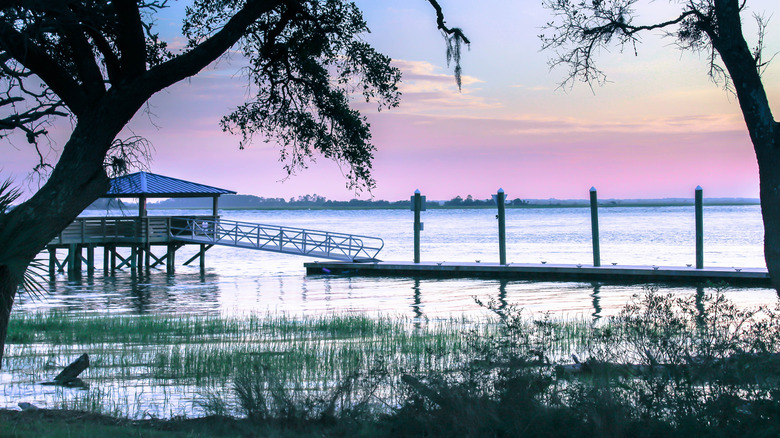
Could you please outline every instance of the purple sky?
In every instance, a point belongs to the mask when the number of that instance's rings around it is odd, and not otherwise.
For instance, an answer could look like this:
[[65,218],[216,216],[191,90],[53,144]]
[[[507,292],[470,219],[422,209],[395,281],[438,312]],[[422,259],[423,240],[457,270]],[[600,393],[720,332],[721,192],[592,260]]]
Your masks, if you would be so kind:
[[[735,97],[707,79],[706,54],[681,53],[673,47],[673,40],[647,35],[636,56],[614,50],[598,58],[611,82],[593,92],[584,83],[567,90],[558,89],[564,70],[549,71],[537,37],[550,15],[534,1],[498,0],[487,2],[443,0],[448,24],[462,27],[474,44],[464,55],[464,87],[459,93],[445,61],[444,42],[435,27],[433,9],[423,0],[357,0],[373,32],[365,38],[390,57],[404,73],[401,107],[376,114],[375,106],[356,104],[369,118],[378,152],[374,163],[377,199],[405,199],[418,188],[431,199],[448,199],[458,195],[485,199],[502,186],[511,198],[586,198],[589,187],[597,187],[601,198],[639,198],[692,197],[695,186],[701,185],[709,197],[758,197],[756,161]],[[278,157],[278,146],[258,140],[241,152],[238,148],[239,138],[221,132],[217,121],[243,100],[246,80],[236,72],[241,62],[224,60],[198,76],[158,94],[150,102],[147,112],[137,114],[126,132],[146,136],[156,148],[150,171],[265,197],[288,197],[315,193],[335,200],[355,197],[337,165],[323,158],[287,180]],[[2,171],[22,185],[37,157],[22,141],[13,141],[3,154]],[[750,45],[754,45],[752,12],[776,12],[779,8],[775,0],[750,0],[744,24]],[[157,22],[163,36],[172,38],[179,33],[182,2],[178,2]],[[763,75],[771,103],[780,101],[780,68],[773,64]],[[674,9],[654,1],[647,10],[646,21],[672,16]],[[770,22],[766,53],[780,52],[780,32],[775,22]],[[53,129],[52,140],[62,145],[70,131],[67,122]]]

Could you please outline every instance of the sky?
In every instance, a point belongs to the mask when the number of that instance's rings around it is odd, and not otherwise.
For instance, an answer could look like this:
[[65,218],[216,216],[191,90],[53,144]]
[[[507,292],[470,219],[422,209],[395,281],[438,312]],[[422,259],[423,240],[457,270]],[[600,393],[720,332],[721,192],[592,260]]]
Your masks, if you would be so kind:
[[[440,0],[449,26],[461,27],[473,44],[463,55],[463,86],[460,92],[446,63],[444,39],[436,28],[434,11],[425,0],[357,0],[371,31],[365,39],[403,70],[401,106],[376,113],[376,105],[354,104],[369,120],[377,151],[373,165],[377,187],[370,193],[357,193],[347,188],[343,170],[323,157],[288,179],[279,158],[279,146],[259,140],[239,151],[239,138],[221,131],[218,120],[246,99],[246,80],[239,72],[240,58],[222,59],[194,77],[156,94],[131,122],[123,135],[143,135],[154,147],[151,172],[265,197],[294,197],[312,193],[339,201],[356,197],[395,200],[408,198],[417,188],[430,199],[447,200],[459,195],[485,199],[502,187],[511,199],[585,199],[591,186],[598,188],[600,198],[647,198],[692,197],[697,184],[703,187],[705,197],[758,197],[758,172],[754,153],[735,97],[707,78],[707,55],[676,50],[673,39],[647,33],[635,53],[615,48],[598,56],[600,67],[607,73],[609,83],[592,89],[581,82],[569,88],[559,86],[566,73],[565,68],[549,70],[548,59],[554,54],[540,51],[542,26],[552,18],[538,0]],[[23,141],[3,141],[2,176],[11,176],[30,193],[38,182],[28,177],[37,157]],[[181,43],[180,32],[185,1],[178,1],[157,20],[157,29],[175,47]],[[780,10],[776,0],[748,0],[749,12],[743,16],[746,37],[752,48],[756,39],[752,13],[770,14]],[[675,16],[674,2],[640,2],[637,25]],[[780,102],[780,60],[769,66],[762,77],[771,103]],[[765,42],[768,56],[780,50],[780,15],[770,22]],[[70,123],[60,123],[51,129],[52,157],[70,135]]]

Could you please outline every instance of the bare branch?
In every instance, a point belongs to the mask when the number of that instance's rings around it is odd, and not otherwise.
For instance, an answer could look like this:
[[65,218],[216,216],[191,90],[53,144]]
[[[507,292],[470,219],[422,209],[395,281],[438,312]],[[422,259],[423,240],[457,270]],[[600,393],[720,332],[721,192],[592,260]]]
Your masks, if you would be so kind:
[[762,76],[767,67],[778,53],[773,54],[768,60],[764,60],[763,56],[764,44],[764,40],[767,27],[771,18],[763,14],[754,13],[753,16],[756,21],[758,29],[757,34],[758,39],[755,47],[752,52],[753,56],[759,76]]
[[151,162],[154,149],[151,143],[144,137],[134,135],[126,139],[115,139],[112,144],[106,156],[104,165],[110,178],[123,175],[128,173],[130,169],[135,169],[148,170]]
[[709,24],[709,12],[703,12],[693,7],[684,10],[674,18],[656,23],[644,25],[636,25],[632,24],[635,14],[633,7],[637,0],[544,0],[543,6],[552,11],[555,18],[544,26],[545,30],[552,31],[552,35],[539,34],[543,50],[554,50],[556,55],[549,60],[550,69],[563,65],[570,69],[561,86],[572,85],[576,81],[586,82],[591,86],[605,83],[606,75],[596,65],[595,58],[603,50],[607,50],[614,43],[623,51],[628,47],[636,54],[640,34],[657,30],[664,30],[678,25],[680,30],[675,34],[666,30],[666,35],[674,35],[685,44],[696,45],[702,36],[703,27]]

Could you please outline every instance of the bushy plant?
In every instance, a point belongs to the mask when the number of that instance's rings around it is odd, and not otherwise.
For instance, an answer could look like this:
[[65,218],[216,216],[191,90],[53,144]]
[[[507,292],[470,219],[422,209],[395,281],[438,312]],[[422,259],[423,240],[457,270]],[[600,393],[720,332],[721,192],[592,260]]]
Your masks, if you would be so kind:
[[780,394],[780,328],[777,309],[762,308],[740,309],[718,290],[707,295],[701,290],[693,297],[659,293],[656,287],[647,287],[642,295],[635,296],[617,316],[602,320],[585,329],[565,330],[566,323],[556,322],[547,315],[540,319],[527,318],[519,307],[497,308],[494,303],[483,304],[496,312],[502,329],[488,347],[478,351],[480,356],[444,380],[438,375],[404,379],[415,392],[395,417],[395,426],[410,433],[424,431],[434,436],[616,436],[720,435],[775,436],[780,432],[780,408],[777,401]]

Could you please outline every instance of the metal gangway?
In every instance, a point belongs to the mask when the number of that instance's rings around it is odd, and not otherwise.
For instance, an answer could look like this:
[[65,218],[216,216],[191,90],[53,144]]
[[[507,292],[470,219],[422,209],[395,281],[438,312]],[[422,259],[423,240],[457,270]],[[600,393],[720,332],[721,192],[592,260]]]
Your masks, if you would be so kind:
[[219,245],[323,258],[360,262],[378,261],[376,257],[385,244],[381,238],[277,226],[218,219],[211,220],[199,218],[183,218],[172,218],[170,230],[172,239],[179,241],[212,245]]

